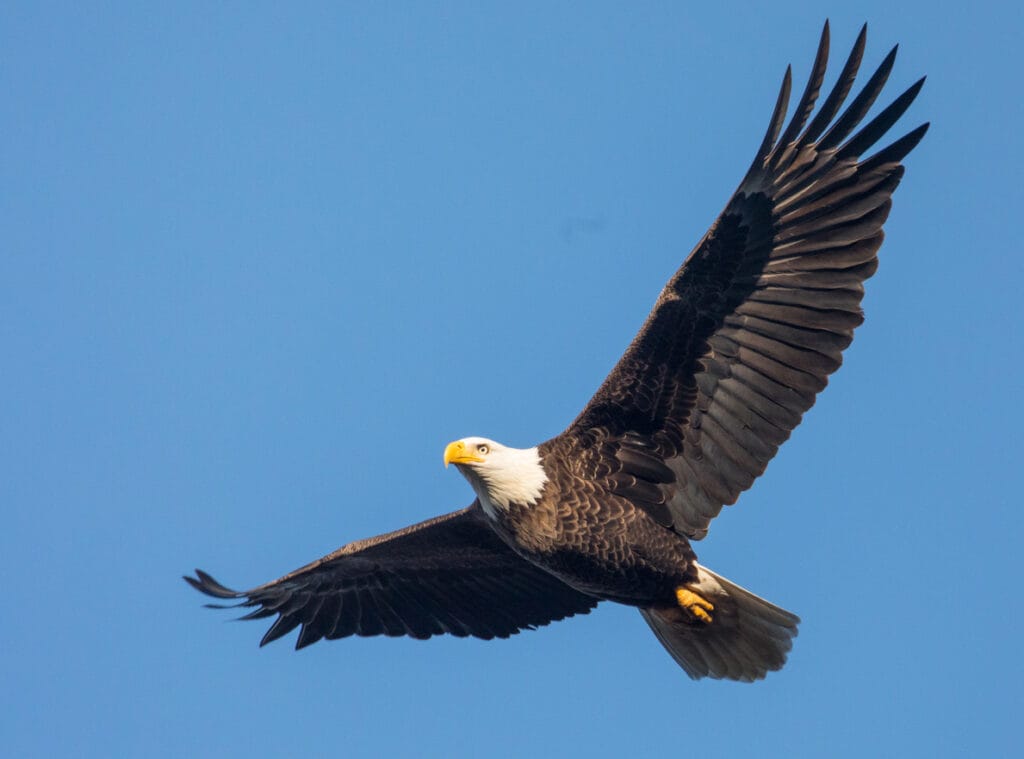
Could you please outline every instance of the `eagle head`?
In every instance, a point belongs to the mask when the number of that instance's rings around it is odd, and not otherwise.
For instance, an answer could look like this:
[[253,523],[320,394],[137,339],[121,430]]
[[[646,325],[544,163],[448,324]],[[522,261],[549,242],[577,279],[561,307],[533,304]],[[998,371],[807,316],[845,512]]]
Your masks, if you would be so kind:
[[512,503],[527,505],[534,505],[540,497],[548,480],[537,447],[525,449],[512,448],[488,439],[479,437],[469,437],[449,443],[444,450],[444,465],[454,464],[469,482],[478,496],[485,511],[492,516],[495,509],[507,510]]

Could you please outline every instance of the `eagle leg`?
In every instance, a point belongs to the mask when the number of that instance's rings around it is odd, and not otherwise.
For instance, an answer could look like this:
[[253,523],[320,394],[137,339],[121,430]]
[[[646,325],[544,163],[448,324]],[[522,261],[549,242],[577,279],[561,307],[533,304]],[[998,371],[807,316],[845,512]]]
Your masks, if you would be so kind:
[[703,597],[685,587],[681,586],[675,590],[676,599],[679,606],[695,618],[706,624],[710,624],[713,621],[710,612],[714,611],[714,605]]

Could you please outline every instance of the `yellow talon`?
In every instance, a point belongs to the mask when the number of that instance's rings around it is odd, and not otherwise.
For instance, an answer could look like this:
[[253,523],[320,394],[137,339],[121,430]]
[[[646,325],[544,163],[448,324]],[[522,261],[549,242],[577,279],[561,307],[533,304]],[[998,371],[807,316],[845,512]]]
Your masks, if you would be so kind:
[[696,618],[706,624],[710,624],[713,621],[710,612],[714,610],[714,605],[698,594],[683,587],[676,588],[676,598],[679,606],[686,610]]

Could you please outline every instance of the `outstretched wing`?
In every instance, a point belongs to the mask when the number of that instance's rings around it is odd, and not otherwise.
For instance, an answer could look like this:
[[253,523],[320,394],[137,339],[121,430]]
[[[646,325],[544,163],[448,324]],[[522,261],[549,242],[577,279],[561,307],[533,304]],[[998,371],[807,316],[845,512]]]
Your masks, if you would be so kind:
[[328,555],[273,582],[242,592],[227,589],[202,570],[183,578],[197,590],[219,599],[244,599],[238,606],[256,608],[241,619],[277,618],[261,640],[261,647],[302,625],[295,648],[302,648],[322,638],[333,639],[354,635],[410,636],[423,639],[442,633],[483,638],[501,638],[577,614],[588,613],[599,601],[579,592],[513,553],[489,527],[477,501],[469,507],[387,534],[349,544]]
[[826,70],[830,33],[826,22],[808,85],[785,131],[779,137],[788,104],[792,76],[788,68],[770,125],[750,170],[718,219],[665,287],[645,325],[589,404],[566,433],[578,445],[602,449],[602,465],[627,495],[641,493],[640,504],[681,533],[703,538],[712,519],[755,481],[838,367],[855,329],[862,321],[863,282],[875,272],[883,225],[904,170],[900,162],[926,133],[926,123],[869,157],[861,159],[909,107],[925,80],[919,80],[870,122],[852,134],[881,91],[895,61],[895,47],[842,114],[837,117],[856,77],[865,45],[866,27],[862,30],[836,84],[808,125]]

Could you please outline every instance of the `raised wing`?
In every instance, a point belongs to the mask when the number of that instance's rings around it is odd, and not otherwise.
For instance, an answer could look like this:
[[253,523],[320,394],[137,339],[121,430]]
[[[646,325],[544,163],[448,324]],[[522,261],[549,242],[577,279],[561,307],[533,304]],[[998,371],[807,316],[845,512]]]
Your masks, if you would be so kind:
[[835,86],[808,125],[826,70],[830,31],[826,22],[809,82],[785,131],[779,137],[790,97],[791,75],[788,68],[770,125],[750,170],[718,219],[665,287],[642,330],[567,433],[587,447],[596,447],[618,460],[613,478],[626,494],[643,493],[642,505],[678,531],[696,539],[704,536],[711,520],[755,481],[838,367],[855,329],[862,321],[863,282],[874,273],[893,194],[904,172],[900,162],[926,133],[926,123],[868,158],[861,159],[907,109],[924,83],[922,78],[851,137],[884,86],[895,60],[895,47],[842,114],[838,116],[857,74],[865,45],[866,27],[862,30]]
[[257,608],[241,619],[277,618],[261,640],[261,647],[302,625],[295,648],[302,648],[322,638],[335,639],[354,635],[410,636],[423,639],[446,632],[460,637],[501,638],[577,614],[588,613],[599,600],[581,593],[523,559],[506,546],[488,525],[477,501],[469,507],[384,535],[352,543],[273,582],[242,592],[227,589],[202,570],[183,578],[195,589],[219,599],[245,599],[237,606]]

